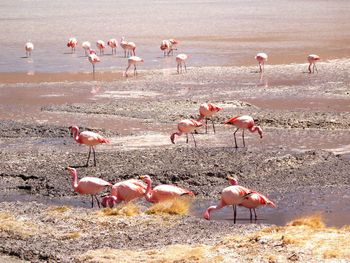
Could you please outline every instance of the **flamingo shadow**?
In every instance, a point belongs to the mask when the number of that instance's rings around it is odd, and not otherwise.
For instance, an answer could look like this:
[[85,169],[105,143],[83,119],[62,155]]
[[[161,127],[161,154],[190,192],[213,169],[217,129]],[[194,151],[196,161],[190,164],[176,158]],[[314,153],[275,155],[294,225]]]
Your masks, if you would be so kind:
[[69,165],[69,167],[74,168],[84,168],[88,167],[86,164],[84,165]]

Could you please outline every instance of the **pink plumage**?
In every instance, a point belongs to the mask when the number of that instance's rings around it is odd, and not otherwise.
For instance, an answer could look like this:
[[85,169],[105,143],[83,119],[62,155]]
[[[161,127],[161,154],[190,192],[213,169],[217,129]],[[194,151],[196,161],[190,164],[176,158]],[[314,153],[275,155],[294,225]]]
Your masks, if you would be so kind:
[[191,133],[196,147],[196,142],[193,133],[196,129],[204,125],[203,124],[203,123],[199,121],[192,119],[186,119],[181,121],[180,121],[177,126],[178,131],[171,134],[170,138],[172,143],[175,144],[175,138],[176,136],[180,136],[184,133],[186,134],[187,140],[186,138],[186,143],[188,143],[188,134]]
[[127,72],[131,65],[134,65],[134,76],[138,75],[137,74],[137,70],[136,65],[144,62],[145,61],[141,58],[137,56],[132,56],[128,58],[128,65],[125,71],[125,74],[126,78],[128,76]]
[[214,133],[215,133],[215,130],[214,121],[212,117],[218,112],[224,109],[212,103],[208,102],[209,103],[204,103],[200,105],[199,111],[200,117],[196,120],[200,121],[203,119],[205,119],[206,123],[205,122],[206,134],[207,132],[207,125],[208,119],[211,119]]
[[178,74],[183,72],[183,66],[185,70],[186,73],[187,71],[186,62],[188,58],[188,55],[186,54],[180,54],[176,56],[177,68],[177,72]]
[[264,65],[265,63],[268,59],[268,55],[265,53],[258,53],[255,57],[255,58],[258,62],[260,71],[261,74],[264,70]]
[[318,55],[314,54],[309,54],[311,55],[308,55],[307,59],[309,63],[309,65],[308,69],[310,74],[315,72],[315,69],[318,74],[318,71],[316,66],[316,62],[320,60],[320,57]]
[[76,38],[72,37],[71,39],[70,37],[67,43],[67,47],[70,47],[71,48],[71,52],[74,53],[77,45],[78,45],[78,42]]

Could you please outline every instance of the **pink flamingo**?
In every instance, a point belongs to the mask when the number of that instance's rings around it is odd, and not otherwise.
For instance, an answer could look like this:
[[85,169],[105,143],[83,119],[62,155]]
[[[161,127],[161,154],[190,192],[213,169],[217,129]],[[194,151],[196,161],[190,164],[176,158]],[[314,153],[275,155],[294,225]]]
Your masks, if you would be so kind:
[[100,62],[100,58],[97,56],[95,51],[94,50],[90,50],[90,53],[88,57],[89,62],[92,64],[93,70],[93,75],[95,75],[95,64],[99,62]]
[[180,74],[180,69],[182,74],[183,67],[184,65],[185,71],[186,72],[187,72],[186,63],[187,58],[188,60],[188,55],[184,54],[180,54],[176,56],[177,68],[177,73]]
[[125,37],[122,37],[120,41],[120,46],[123,48],[124,52],[124,56],[126,59],[127,55],[127,50],[126,48],[128,43],[125,39]]
[[256,130],[259,134],[261,139],[263,137],[262,134],[262,128],[261,130],[260,126],[256,126],[252,117],[248,116],[244,115],[246,116],[237,116],[230,119],[224,122],[224,124],[228,124],[233,125],[237,127],[236,131],[234,132],[235,148],[238,148],[236,138],[236,132],[240,129],[242,129],[242,135],[243,143],[243,147],[245,147],[244,133],[245,129],[247,129],[251,132],[255,132]]
[[190,191],[180,187],[173,185],[169,185],[165,184],[159,185],[152,189],[152,182],[151,178],[147,175],[143,175],[139,177],[147,184],[147,189],[145,195],[146,200],[149,202],[156,203],[167,200],[180,197],[180,196],[187,195],[194,197],[194,193]]
[[180,121],[177,126],[178,131],[171,134],[170,138],[172,143],[175,144],[175,136],[181,136],[184,132],[186,135],[186,143],[188,143],[188,133],[191,133],[194,141],[194,142],[196,148],[196,141],[193,132],[198,128],[204,125],[199,121],[192,119],[186,119]]
[[110,39],[107,43],[107,45],[111,47],[112,51],[112,55],[115,54],[116,54],[116,49],[118,45],[118,41],[115,39]]
[[76,45],[77,47],[78,42],[76,38],[72,37],[73,38],[69,38],[67,45],[67,47],[70,47],[71,49],[71,53],[75,53]]
[[[320,57],[319,56],[314,54],[310,54],[307,58],[309,63],[309,67],[308,68],[310,74],[315,72],[315,69],[318,74],[317,66],[316,68],[316,62],[320,60]],[[312,69],[311,71],[311,66],[313,66]]]
[[102,40],[98,40],[96,43],[97,48],[100,50],[100,55],[104,55],[104,50],[106,47],[105,42]]
[[26,57],[30,57],[31,56],[31,52],[34,50],[34,46],[33,43],[29,42],[28,41],[25,45]]
[[119,182],[113,185],[112,189],[111,194],[110,196],[106,196],[103,198],[101,203],[103,207],[108,207],[113,208],[114,205],[123,201],[129,202],[130,201],[143,197],[146,191],[147,187],[147,186],[143,181],[135,179],[130,179],[125,181]]
[[[257,219],[256,211],[255,209],[261,206],[269,205],[274,208],[277,206],[270,200],[265,196],[255,191],[252,191],[252,193],[250,196],[243,200],[244,201],[238,205],[241,206],[248,208],[250,211],[250,220],[252,220],[252,210],[254,211],[255,219],[256,221]],[[232,185],[238,185],[238,181],[234,178],[230,176],[228,176],[229,184]]]
[[100,207],[100,203],[96,195],[99,193],[106,187],[112,186],[112,184],[102,179],[95,177],[85,177],[79,180],[79,183],[76,169],[69,167],[65,168],[67,169],[73,178],[72,185],[74,189],[74,191],[80,194],[90,194],[92,197],[92,201],[91,203],[93,208],[94,200],[94,196],[97,202],[99,208]]
[[207,132],[207,125],[208,119],[211,119],[214,133],[215,133],[215,130],[214,121],[212,117],[213,115],[221,110],[223,110],[223,108],[219,107],[218,106],[214,104],[209,102],[210,103],[203,103],[202,106],[201,104],[199,109],[200,117],[196,120],[200,121],[203,119],[205,119],[206,123],[205,121],[206,134]]
[[210,220],[210,215],[213,210],[217,210],[229,205],[233,205],[234,217],[234,223],[236,223],[236,219],[237,213],[236,205],[240,204],[253,193],[252,192],[251,190],[237,184],[236,185],[232,185],[223,189],[219,203],[215,206],[211,206],[205,211],[204,216],[205,219]]
[[163,40],[160,47],[161,50],[164,51],[164,58],[166,55],[169,56],[171,52],[172,56],[173,54],[173,50],[175,49],[175,45],[179,44],[178,43],[178,41],[174,39],[171,39],[167,40]]
[[77,143],[82,144],[89,146],[89,152],[87,162],[85,166],[87,167],[88,166],[91,153],[91,149],[93,151],[94,157],[94,166],[96,166],[95,148],[94,147],[99,144],[108,143],[110,142],[105,138],[98,134],[90,131],[84,131],[79,133],[79,128],[76,126],[69,127],[72,136]]
[[136,54],[135,52],[136,48],[136,44],[133,42],[128,42],[126,46],[127,54],[129,56],[135,56]]
[[131,65],[134,65],[134,76],[138,75],[137,74],[137,72],[136,65],[145,61],[141,58],[136,56],[132,56],[128,58],[128,65],[125,71],[125,76],[128,77],[128,76],[127,72]]
[[258,62],[260,70],[260,72],[261,74],[264,70],[264,65],[268,58],[268,55],[265,53],[258,53],[255,57],[255,58]]
[[83,48],[85,52],[85,56],[87,56],[89,53],[90,48],[91,50],[91,43],[88,41],[84,41],[82,44],[82,48]]

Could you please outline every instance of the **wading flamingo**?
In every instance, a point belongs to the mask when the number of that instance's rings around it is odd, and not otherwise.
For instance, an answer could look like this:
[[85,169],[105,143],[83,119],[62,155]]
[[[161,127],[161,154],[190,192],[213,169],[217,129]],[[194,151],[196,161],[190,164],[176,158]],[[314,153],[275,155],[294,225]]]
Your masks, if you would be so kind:
[[255,57],[255,58],[258,62],[260,71],[261,74],[264,70],[264,65],[265,63],[268,59],[268,55],[265,53],[258,53]]
[[244,134],[245,129],[247,129],[251,132],[255,132],[256,130],[259,134],[261,139],[263,137],[262,132],[262,128],[261,130],[260,126],[256,126],[252,117],[244,115],[245,116],[237,116],[230,119],[224,122],[224,124],[228,124],[236,126],[237,128],[234,133],[235,147],[236,148],[238,148],[236,138],[236,132],[240,129],[242,129],[242,135],[243,143],[243,147],[245,147],[245,143]]
[[178,41],[174,39],[171,39],[167,40],[163,40],[160,47],[161,50],[164,51],[164,57],[166,56],[173,55],[173,51],[175,48],[175,47],[178,43]]
[[204,103],[201,105],[200,106],[199,111],[200,117],[196,120],[200,121],[203,119],[205,119],[205,124],[206,132],[207,134],[207,125],[208,119],[211,119],[214,133],[215,133],[215,130],[214,121],[212,117],[214,114],[221,110],[223,110],[223,108],[219,107],[216,105],[209,102],[210,103]]
[[92,198],[91,204],[93,208],[94,200],[94,196],[97,202],[98,206],[99,207],[100,207],[100,203],[96,195],[102,191],[103,191],[105,187],[109,187],[113,185],[112,184],[102,179],[95,177],[87,177],[81,178],[78,182],[78,178],[76,169],[69,167],[65,168],[67,169],[73,178],[72,185],[74,189],[74,191],[80,194],[89,194],[93,197]]
[[95,64],[99,62],[100,62],[100,58],[97,56],[95,51],[94,50],[90,50],[90,53],[88,57],[88,61],[92,64],[93,70],[93,77],[95,74]]
[[[317,66],[316,68],[316,62],[320,60],[320,57],[319,56],[314,54],[310,54],[307,58],[309,63],[309,67],[308,68],[310,74],[315,72],[315,69],[318,74]],[[311,68],[312,65],[312,70]]]
[[71,49],[71,53],[75,53],[76,45],[77,47],[78,42],[76,38],[72,37],[73,38],[69,38],[67,45],[67,47],[70,47]]
[[87,131],[79,132],[79,128],[76,126],[69,127],[72,136],[77,143],[82,144],[89,146],[89,152],[87,161],[85,166],[87,167],[88,166],[91,153],[91,149],[93,151],[94,159],[94,166],[96,166],[95,146],[99,144],[108,143],[110,142],[105,138],[98,134],[90,131]]
[[128,58],[128,65],[125,71],[125,76],[128,77],[128,76],[127,72],[131,65],[134,65],[134,76],[138,75],[137,74],[137,72],[136,65],[145,61],[141,58],[136,56],[132,56]]
[[214,206],[211,206],[205,211],[204,216],[205,219],[210,220],[210,215],[213,210],[217,210],[229,205],[233,205],[234,219],[234,223],[236,223],[237,212],[236,205],[240,204],[247,198],[252,194],[252,191],[249,189],[239,185],[231,185],[231,186],[224,188],[222,192],[220,201],[219,201],[218,205]]
[[31,56],[31,52],[34,50],[34,46],[33,43],[29,42],[28,41],[25,45],[26,57],[30,57]]
[[127,52],[126,47],[128,43],[125,39],[125,37],[122,37],[120,41],[120,45],[124,51],[124,56],[126,59],[127,55]]
[[[274,208],[276,207],[274,203],[265,196],[255,191],[252,191],[252,193],[250,196],[243,200],[243,202],[238,206],[242,206],[248,208],[250,212],[250,220],[252,220],[252,209],[254,212],[255,220],[257,220],[256,210],[255,209],[261,206],[269,205],[270,206]],[[227,176],[227,178],[229,182],[230,185],[238,185],[238,181],[234,178],[230,176]]]
[[88,55],[91,48],[91,43],[88,41],[84,41],[82,44],[82,48],[84,49],[85,55],[86,56]]
[[203,126],[203,123],[199,121],[192,119],[186,119],[180,121],[177,126],[178,131],[171,134],[170,138],[172,143],[175,144],[175,136],[181,136],[184,132],[186,135],[186,143],[188,143],[188,133],[191,133],[194,141],[195,146],[196,148],[196,142],[193,132],[198,128]]
[[104,50],[106,47],[105,42],[102,40],[98,40],[96,43],[97,48],[100,50],[100,55],[104,55]]
[[152,182],[151,178],[147,175],[143,175],[139,177],[147,184],[147,189],[145,195],[145,199],[150,202],[155,203],[156,203],[167,200],[180,197],[180,196],[187,195],[194,197],[194,193],[190,191],[180,187],[173,185],[169,185],[165,184],[159,185],[152,189]]
[[112,55],[115,54],[116,54],[116,50],[118,45],[118,41],[115,39],[110,39],[107,43],[107,45],[111,47],[112,51]]
[[119,182],[113,185],[111,192],[111,195],[103,197],[102,201],[101,203],[103,207],[108,207],[113,208],[114,205],[123,201],[127,202],[143,197],[146,191],[147,187],[147,186],[143,181],[135,179],[130,179],[125,181]]
[[135,56],[136,54],[135,52],[136,48],[136,44],[133,42],[128,42],[126,46],[127,54],[129,56]]
[[188,60],[188,55],[184,54],[180,54],[176,56],[177,68],[177,73],[180,74],[180,70],[182,74],[183,69],[183,65],[186,73],[187,72],[186,63],[187,58]]

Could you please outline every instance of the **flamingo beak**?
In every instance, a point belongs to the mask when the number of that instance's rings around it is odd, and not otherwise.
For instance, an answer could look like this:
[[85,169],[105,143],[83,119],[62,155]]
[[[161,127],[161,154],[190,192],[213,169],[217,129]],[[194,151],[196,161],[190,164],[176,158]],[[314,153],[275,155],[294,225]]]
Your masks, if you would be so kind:
[[143,180],[145,177],[146,176],[143,175],[139,176],[139,179]]

